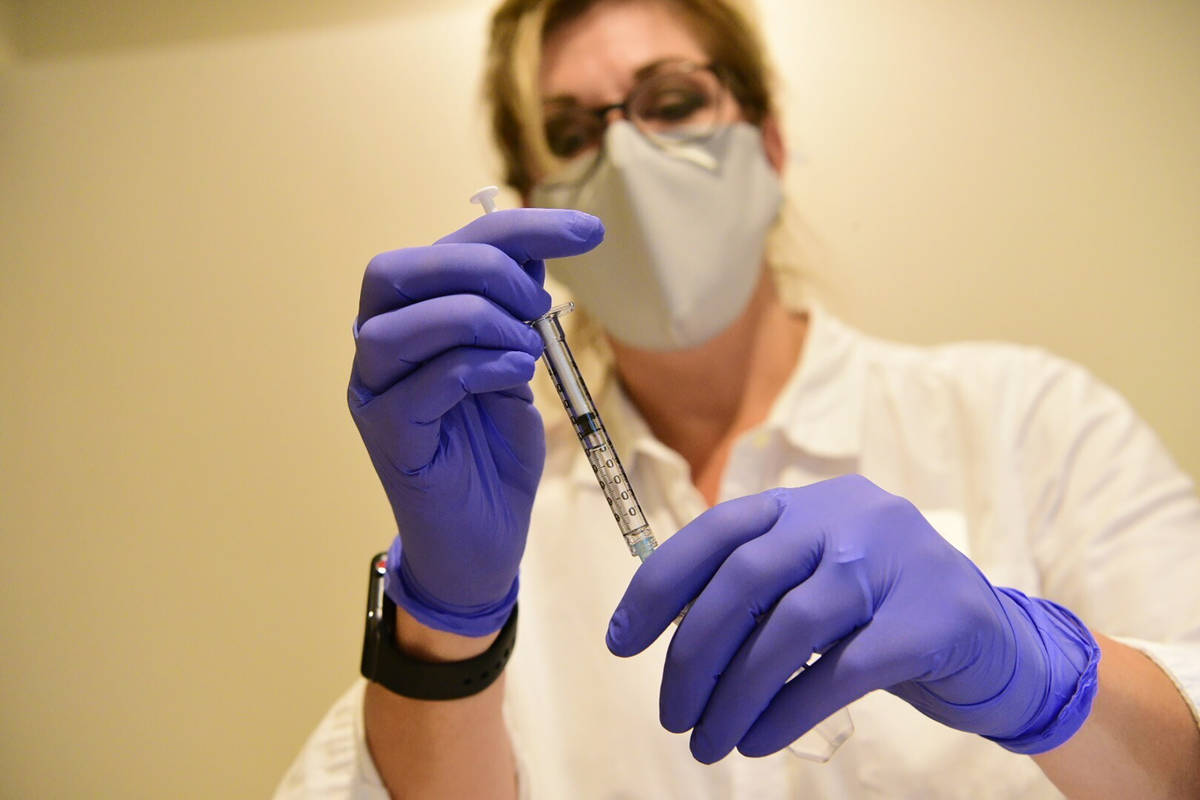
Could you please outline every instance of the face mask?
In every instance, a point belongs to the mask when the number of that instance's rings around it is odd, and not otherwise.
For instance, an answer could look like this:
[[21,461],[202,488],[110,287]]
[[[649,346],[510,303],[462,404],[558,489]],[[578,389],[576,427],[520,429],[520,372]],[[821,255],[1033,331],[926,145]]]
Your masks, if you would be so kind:
[[[766,233],[776,217],[781,201],[780,181],[765,157],[760,129],[742,121],[723,128],[703,142],[650,142],[629,122],[619,120],[608,127],[600,156],[570,165],[562,176],[533,189],[533,205],[582,210],[600,217],[607,229],[604,243],[585,255],[547,262],[550,273],[572,291],[576,299],[615,338],[634,347],[657,350],[683,349],[701,344],[729,326],[745,308],[760,276]],[[569,183],[571,169],[587,173],[580,183]]]

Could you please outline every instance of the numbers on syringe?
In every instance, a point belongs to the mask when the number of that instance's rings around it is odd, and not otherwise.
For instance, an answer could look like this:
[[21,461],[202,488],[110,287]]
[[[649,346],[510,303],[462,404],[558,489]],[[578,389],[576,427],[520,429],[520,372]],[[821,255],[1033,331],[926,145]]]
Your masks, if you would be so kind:
[[600,451],[591,453],[589,460],[605,498],[616,521],[622,525],[640,523],[642,516],[627,486],[621,486],[625,482],[619,471],[614,474],[617,466],[613,458],[606,458],[602,448]]

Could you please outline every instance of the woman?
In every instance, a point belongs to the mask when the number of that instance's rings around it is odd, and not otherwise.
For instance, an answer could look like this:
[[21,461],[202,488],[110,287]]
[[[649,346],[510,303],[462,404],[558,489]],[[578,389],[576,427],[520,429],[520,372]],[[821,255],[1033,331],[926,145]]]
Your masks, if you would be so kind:
[[[450,797],[571,796],[718,797],[907,795],[1037,797],[1058,793],[1188,797],[1200,793],[1200,734],[1189,707],[1200,695],[1196,592],[1200,502],[1149,431],[1117,396],[1077,368],[1035,351],[975,344],[922,350],[872,340],[800,303],[765,242],[779,214],[783,148],[756,39],[740,15],[716,0],[548,2],[509,0],[494,17],[489,83],[510,182],[531,205],[591,210],[518,209],[490,214],[431,246],[382,254],[366,269],[349,405],[395,512],[400,533],[390,553],[387,594],[397,605],[393,643],[405,667],[355,689],[330,713],[279,792]],[[572,428],[552,399],[535,412],[530,384],[542,343],[525,323],[548,310],[543,259],[601,331],[593,344],[580,329],[600,407],[655,531],[672,534],[634,575]],[[506,647],[519,594],[521,635],[509,666],[445,700],[418,699],[439,680],[428,663],[461,663]],[[798,761],[781,749],[848,703],[858,731],[826,765]],[[658,637],[689,602],[693,603],[673,636]],[[687,746],[660,729],[691,733]],[[822,658],[789,682],[815,651]]]

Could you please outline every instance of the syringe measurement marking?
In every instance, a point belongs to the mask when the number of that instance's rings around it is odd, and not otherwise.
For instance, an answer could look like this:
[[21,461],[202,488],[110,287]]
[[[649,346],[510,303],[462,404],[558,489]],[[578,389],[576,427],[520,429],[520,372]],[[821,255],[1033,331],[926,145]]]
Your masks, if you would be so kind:
[[587,450],[586,454],[616,520],[625,527],[624,514],[637,519],[644,525],[644,517],[640,509],[632,504],[631,493],[628,489],[628,481],[623,482],[626,488],[622,488],[622,476],[613,458],[609,457],[609,449],[602,444]]

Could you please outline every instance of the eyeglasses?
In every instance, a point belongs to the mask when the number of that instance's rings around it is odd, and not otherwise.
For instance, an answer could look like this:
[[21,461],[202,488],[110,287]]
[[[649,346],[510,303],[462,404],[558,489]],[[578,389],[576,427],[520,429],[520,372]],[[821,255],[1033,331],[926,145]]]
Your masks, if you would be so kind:
[[702,140],[712,135],[721,121],[722,104],[727,93],[717,65],[702,65],[682,60],[667,60],[654,63],[638,71],[636,83],[623,102],[598,108],[586,108],[577,104],[573,98],[551,98],[543,104],[545,138],[550,151],[561,159],[571,159],[601,144],[611,111],[617,110],[648,138],[661,144]]

